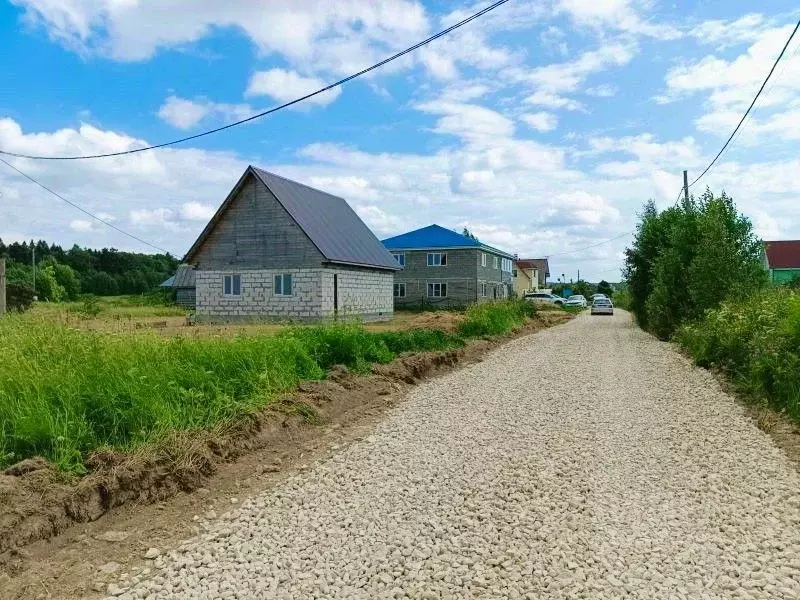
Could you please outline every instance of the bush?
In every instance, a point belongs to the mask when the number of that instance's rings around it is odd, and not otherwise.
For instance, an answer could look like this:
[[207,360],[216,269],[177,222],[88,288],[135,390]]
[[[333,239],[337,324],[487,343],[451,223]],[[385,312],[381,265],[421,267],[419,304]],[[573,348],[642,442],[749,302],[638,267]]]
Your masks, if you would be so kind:
[[479,337],[504,334],[522,326],[527,318],[535,316],[536,312],[535,303],[517,299],[476,304],[468,308],[465,314],[465,319],[459,324],[458,333],[466,337]]
[[9,282],[6,286],[6,301],[8,310],[12,311],[23,312],[29,309],[33,303],[35,295],[33,288],[28,284],[17,282]]
[[800,419],[800,294],[790,289],[777,287],[768,289],[745,299],[725,302],[717,309],[709,311],[704,318],[681,327],[674,338],[691,356],[698,365],[719,368],[731,377],[738,388],[749,395],[767,400],[774,408],[785,411],[795,419]]

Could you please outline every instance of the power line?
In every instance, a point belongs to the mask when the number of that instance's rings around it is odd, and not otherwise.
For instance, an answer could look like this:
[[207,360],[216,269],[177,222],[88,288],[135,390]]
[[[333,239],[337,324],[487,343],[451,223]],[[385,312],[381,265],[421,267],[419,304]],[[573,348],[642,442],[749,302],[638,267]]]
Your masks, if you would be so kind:
[[633,232],[626,232],[619,235],[588,246],[567,251],[546,255],[548,259],[555,256],[560,256],[574,253],[593,248],[616,240],[629,235],[633,235]]
[[226,125],[189,136],[174,140],[141,148],[109,153],[75,156],[48,156],[28,155],[0,150],[0,154],[8,156],[38,160],[80,160],[121,156],[170,146],[196,139],[229,129],[274,113],[337,87],[383,66],[453,31],[486,14],[509,1],[510,0],[499,0],[485,8],[416,44],[401,51],[371,66],[303,96],[249,117]]
[[0,157],[0,161],[20,175],[69,205],[85,214],[95,220],[139,242],[166,254],[170,254],[170,251],[155,245],[141,238],[126,231],[88,211],[79,205],[67,199],[53,190]]
[[800,27],[800,21],[799,19],[793,30],[775,61],[766,77],[752,101],[734,130],[716,156],[700,175],[688,186],[690,188],[696,184],[713,166],[723,153],[733,139],[736,134],[753,108],[762,92],[785,53],[793,38]]

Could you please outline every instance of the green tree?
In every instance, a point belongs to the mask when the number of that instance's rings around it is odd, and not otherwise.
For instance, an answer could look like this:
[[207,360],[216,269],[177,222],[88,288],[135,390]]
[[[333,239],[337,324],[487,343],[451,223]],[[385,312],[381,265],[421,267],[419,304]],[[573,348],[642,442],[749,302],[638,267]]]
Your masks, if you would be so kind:
[[55,267],[51,264],[37,269],[36,274],[36,291],[40,299],[54,302],[58,302],[64,299],[66,294],[64,287],[59,284],[55,275]]
[[605,294],[607,297],[611,298],[614,292],[614,291],[610,283],[602,279],[597,286],[597,293]]
[[463,230],[462,235],[477,242],[479,241],[477,237],[465,226]]
[[80,294],[81,289],[81,285],[79,280],[73,269],[70,266],[56,263],[53,268],[56,280],[64,289],[65,295],[65,299],[70,300],[76,300]]

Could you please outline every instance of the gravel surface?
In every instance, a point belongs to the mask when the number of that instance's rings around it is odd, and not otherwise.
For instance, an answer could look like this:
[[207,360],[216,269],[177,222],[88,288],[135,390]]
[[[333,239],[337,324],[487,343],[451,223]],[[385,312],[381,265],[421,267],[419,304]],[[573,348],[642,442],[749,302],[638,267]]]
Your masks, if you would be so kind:
[[208,523],[208,532],[155,559],[146,581],[123,580],[113,592],[124,598],[648,598],[800,599],[800,478],[772,442],[716,384],[708,373],[693,367],[671,348],[633,327],[627,314],[620,311],[613,318],[583,315],[569,324],[514,341],[487,355],[484,361],[417,387],[369,436],[260,496],[240,502],[230,513]]

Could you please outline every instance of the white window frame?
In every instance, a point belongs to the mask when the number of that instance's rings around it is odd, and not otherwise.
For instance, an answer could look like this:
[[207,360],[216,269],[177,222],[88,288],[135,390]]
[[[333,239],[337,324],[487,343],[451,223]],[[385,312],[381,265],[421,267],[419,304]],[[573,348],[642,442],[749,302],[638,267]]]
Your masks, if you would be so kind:
[[406,254],[404,253],[392,253],[393,256],[398,265],[404,268],[406,265]]
[[[223,277],[223,296],[228,297],[241,297],[241,274],[225,274]],[[233,293],[236,287],[235,283],[238,282],[238,293]]]
[[498,269],[499,267],[499,261],[497,256],[493,256],[493,267],[494,269]]
[[[427,253],[427,267],[438,267],[447,266],[447,254],[443,252],[434,252],[430,253]],[[438,264],[435,262],[438,256]]]
[[401,283],[394,283],[393,294],[393,298],[406,298],[406,282]]
[[482,267],[486,267],[487,263],[487,254],[483,252],[481,254],[481,265]]
[[487,297],[487,283],[483,282],[480,283],[481,297]]
[[[293,296],[293,289],[294,281],[292,273],[283,273],[281,274],[276,274],[273,278],[273,292],[275,296],[284,297],[289,297]],[[286,279],[289,278],[289,291],[287,294],[285,289],[286,285]],[[280,281],[280,286],[278,285],[278,281]],[[277,291],[279,287],[281,291]]]
[[428,282],[426,288],[427,292],[427,296],[431,298],[447,298],[447,282]]

